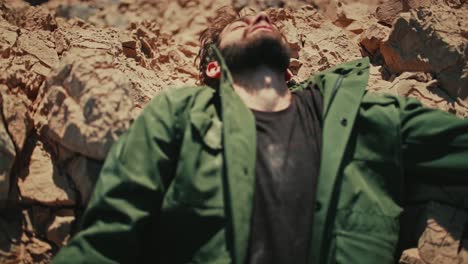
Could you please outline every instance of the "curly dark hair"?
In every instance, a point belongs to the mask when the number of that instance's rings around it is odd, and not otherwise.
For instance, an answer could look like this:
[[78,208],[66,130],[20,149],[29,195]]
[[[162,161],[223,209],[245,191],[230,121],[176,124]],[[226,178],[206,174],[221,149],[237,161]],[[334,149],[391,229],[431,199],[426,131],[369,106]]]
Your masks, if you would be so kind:
[[[207,66],[211,61],[215,61],[216,57],[211,47],[213,45],[218,48],[220,43],[220,35],[224,28],[230,24],[247,16],[256,14],[257,10],[250,8],[245,8],[240,11],[236,10],[233,6],[228,5],[220,8],[215,12],[215,17],[209,19],[207,28],[200,33],[199,42],[200,40],[200,49],[195,59],[195,65],[198,65],[198,84],[206,85],[217,89],[219,85],[219,80],[211,78],[206,75],[206,70]],[[277,27],[282,38],[287,42],[287,40],[281,29],[282,28],[282,24],[275,9],[262,10],[271,18],[273,24]]]
[[195,63],[196,65],[198,61],[199,78],[199,82],[214,88],[217,88],[219,84],[219,80],[211,78],[206,75],[206,70],[208,63],[215,60],[215,55],[210,47],[213,45],[219,48],[220,37],[219,37],[224,28],[228,25],[241,18],[239,12],[235,10],[232,6],[223,6],[216,11],[216,17],[209,19],[209,25],[206,29],[201,32],[199,39],[201,46],[197,56],[196,55]]

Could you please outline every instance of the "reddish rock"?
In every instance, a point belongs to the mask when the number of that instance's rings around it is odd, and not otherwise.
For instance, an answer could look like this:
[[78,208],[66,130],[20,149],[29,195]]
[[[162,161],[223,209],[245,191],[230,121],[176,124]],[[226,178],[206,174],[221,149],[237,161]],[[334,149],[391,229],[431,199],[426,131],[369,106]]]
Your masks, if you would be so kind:
[[380,47],[384,41],[388,36],[390,32],[390,28],[384,26],[377,23],[374,23],[369,26],[360,36],[360,43],[364,49],[368,54],[373,54],[380,50]]
[[34,205],[26,212],[28,213],[31,227],[30,231],[38,234],[42,236],[46,234],[47,227],[50,223],[52,219],[53,215],[52,213],[53,211],[50,207],[39,205]]
[[408,11],[408,7],[405,5],[403,1],[399,0],[389,0],[377,7],[376,12],[376,16],[379,21],[388,25],[392,25],[392,24],[394,20],[401,12]]
[[22,226],[26,219],[22,216],[21,211],[17,210],[4,211],[0,220],[0,262],[7,264],[26,263],[24,264],[50,263],[54,251],[51,245],[47,242],[36,236],[32,233],[24,226]]
[[2,94],[3,102],[3,116],[9,133],[15,145],[17,153],[21,153],[26,142],[27,137],[31,130],[33,126],[32,118],[29,112],[30,105],[31,103],[25,94],[22,93],[22,91],[17,91],[16,90],[14,94],[7,86],[0,84],[0,93]]
[[329,20],[342,27],[346,27],[347,26],[354,21],[358,21],[360,20],[374,11],[376,6],[381,1],[374,1],[370,0],[366,1],[340,0],[341,1],[333,0],[315,0],[310,2],[316,6],[321,13]]
[[[19,36],[17,45],[20,50],[25,53],[33,56],[40,60],[39,62],[46,65],[49,69],[56,67],[59,61],[57,53],[55,49],[55,45],[51,37],[50,33],[42,31],[36,32],[24,32]],[[37,73],[47,76],[50,71],[45,71],[37,66]]]
[[375,13],[377,18],[379,21],[388,25],[392,25],[394,21],[399,15],[400,13],[405,12],[422,7],[429,7],[432,3],[437,4],[441,4],[442,1],[428,0],[389,0],[384,2],[378,6]]
[[[361,29],[365,26],[366,21],[369,20],[369,16],[372,12],[369,8],[369,6],[364,3],[356,2],[351,3],[347,4],[338,4],[341,2],[337,1],[338,5],[336,16],[337,16],[334,22],[335,25],[352,30],[354,27],[354,31],[356,31],[356,28]],[[354,33],[360,33],[359,31]]]
[[21,243],[21,237],[23,232],[22,227],[22,222],[21,211],[17,209],[12,210],[7,208],[6,210],[2,210],[2,214],[0,217],[0,262],[3,263],[13,264],[14,263],[19,263],[20,259],[19,258],[24,247]]
[[22,242],[20,254],[18,257],[18,261],[25,263],[50,263],[52,255],[52,246],[48,243],[39,238],[27,233],[23,233],[21,239],[21,244]]
[[320,28],[311,30],[314,34],[304,34],[303,40],[304,46],[299,53],[299,60],[304,62],[298,73],[297,80],[302,80],[308,78],[313,73],[333,66],[343,62],[359,58],[361,55],[359,48],[350,38],[344,30],[324,20]]
[[72,226],[75,220],[75,214],[73,210],[68,209],[64,209],[55,213],[55,216],[50,225],[48,226],[46,236],[48,240],[53,242],[60,247],[66,245],[70,237],[70,233],[72,228]]
[[402,254],[399,260],[399,264],[428,264],[422,260],[419,255],[418,249],[416,248],[410,248],[412,249],[405,250]]
[[131,118],[130,113],[132,107],[129,93],[130,87],[126,77],[117,69],[112,56],[104,52],[97,53],[95,49],[100,45],[105,46],[105,44],[97,42],[81,43],[81,47],[86,46],[86,48],[77,49],[80,53],[69,53],[66,58],[62,58],[62,65],[50,77],[42,92],[40,101],[34,116],[36,126],[39,132],[51,140],[72,151],[100,160],[104,159],[109,149],[118,136],[127,129]]
[[43,30],[52,31],[57,28],[57,24],[55,20],[54,15],[46,8],[42,6],[31,6],[23,1],[5,1],[2,3],[0,3],[0,13],[3,13],[3,17],[11,23],[21,28],[33,31],[36,30]]
[[388,40],[383,43],[380,50],[385,60],[386,66],[392,71],[396,73],[401,73],[407,71],[416,71],[427,72],[435,75],[439,81],[442,88],[446,90],[451,97],[456,98],[460,98],[463,102],[468,102],[468,65],[466,56],[468,47],[466,40],[466,28],[468,28],[468,20],[464,19],[468,14],[468,9],[452,9],[446,6],[438,5],[408,13],[404,13],[395,21],[394,28],[390,34]]
[[0,61],[0,83],[5,85],[10,89],[20,89],[23,93],[27,94],[30,100],[34,100],[40,87],[46,76],[50,73],[51,69],[57,65],[59,59],[55,49],[55,45],[49,31],[40,30],[32,31],[23,29],[19,29],[0,18],[0,51],[2,58]]
[[40,141],[37,141],[33,147],[29,163],[26,168],[23,169],[18,180],[18,186],[22,198],[26,202],[35,202],[43,205],[54,206],[74,205],[76,200],[75,194],[66,177],[53,162],[51,154]]
[[84,208],[87,204],[94,188],[94,185],[99,175],[101,168],[101,163],[82,156],[78,156],[73,158],[67,165],[67,172],[70,176],[73,181],[76,188],[80,194],[80,198]]
[[[18,36],[19,28],[13,25],[12,25],[2,18],[0,16],[0,52],[2,59],[1,61],[6,58],[10,57],[12,47],[13,47],[17,40]],[[2,66],[2,68],[4,67],[6,66]]]
[[4,95],[0,94],[0,118],[0,136],[0,157],[1,155],[0,164],[0,209],[4,206],[8,198],[10,187],[10,174],[16,155],[14,144],[8,132],[7,127],[4,123],[2,110],[3,108],[3,99]]
[[383,89],[377,89],[378,92],[386,92],[401,96],[412,97],[419,99],[425,106],[443,110],[454,114],[462,118],[468,117],[468,104],[458,99],[454,99],[441,88],[438,80],[433,78],[430,74],[421,72],[405,72],[395,78],[395,79]]
[[[11,221],[23,222],[19,235],[4,243],[0,236],[0,244],[8,244],[9,248],[5,255],[0,247],[0,262],[48,262],[55,248],[66,243],[72,226],[73,213],[57,212],[57,206],[82,207],[87,203],[102,162],[110,147],[138,113],[157,93],[170,87],[196,83],[198,72],[193,62],[198,52],[198,35],[206,27],[217,8],[229,2],[219,0],[175,1],[128,0],[112,1],[50,0],[34,8],[22,0],[0,0],[0,98],[8,99],[8,103],[0,107],[7,122],[0,127],[1,151],[7,154],[0,164],[0,189],[13,191],[18,186],[24,202],[12,201],[29,208],[19,210],[25,213],[21,218]],[[459,0],[432,1],[430,7],[422,0],[394,1],[372,0],[339,0],[290,1],[246,0],[234,2],[239,10],[246,6],[263,9],[269,6],[285,6],[267,11],[274,22],[284,33],[292,50],[291,67],[297,81],[301,81],[317,71],[326,69],[339,63],[369,55],[373,64],[370,70],[369,91],[417,97],[426,105],[448,111],[462,117],[468,117],[468,106],[464,94],[466,90],[466,4]],[[9,171],[14,160],[24,162],[16,166],[24,170],[17,182],[10,182]],[[428,249],[435,256],[444,256],[445,247],[433,242]],[[430,194],[440,200],[445,201],[441,191],[423,189],[411,194]],[[426,256],[412,249],[403,254],[402,259],[418,259],[417,255]],[[30,151],[28,138],[40,138],[40,142]],[[466,196],[466,190],[449,190],[451,195]],[[27,121],[29,112],[34,118],[34,128],[30,130]],[[71,181],[79,195],[70,191]],[[377,18],[371,16],[378,5]],[[242,14],[252,13],[250,9],[244,8]],[[396,17],[395,27],[391,28],[392,22]],[[424,195],[419,202],[428,200]],[[15,147],[22,151],[15,153]],[[461,251],[458,256],[467,255]]]
[[462,256],[460,254],[461,245],[460,245],[465,226],[468,222],[468,213],[461,209],[457,209],[435,203],[431,203],[428,209],[428,215],[427,226],[418,243],[419,255],[423,261],[430,263],[459,264],[463,262]]

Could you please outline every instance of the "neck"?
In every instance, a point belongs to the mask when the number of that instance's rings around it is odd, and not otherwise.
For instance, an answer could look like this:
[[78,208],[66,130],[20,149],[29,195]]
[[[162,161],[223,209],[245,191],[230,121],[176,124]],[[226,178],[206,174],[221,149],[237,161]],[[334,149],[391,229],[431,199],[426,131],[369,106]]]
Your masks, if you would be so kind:
[[233,87],[235,91],[241,98],[248,108],[260,111],[272,112],[284,110],[291,104],[291,94],[286,84],[284,73],[272,70],[272,69],[265,66],[261,66],[254,69],[250,69],[245,71],[232,74],[233,80]]

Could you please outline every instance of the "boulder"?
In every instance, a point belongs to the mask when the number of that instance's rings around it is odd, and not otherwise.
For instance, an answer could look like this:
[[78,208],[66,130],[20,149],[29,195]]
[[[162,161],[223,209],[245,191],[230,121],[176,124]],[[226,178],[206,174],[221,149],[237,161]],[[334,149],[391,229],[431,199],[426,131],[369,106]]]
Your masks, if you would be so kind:
[[52,255],[55,251],[52,245],[44,239],[34,235],[23,223],[27,222],[27,215],[23,209],[23,211],[16,209],[8,209],[6,212],[5,210],[0,218],[0,262],[5,264],[22,263],[38,263],[43,264],[50,263]]
[[454,264],[467,263],[468,260],[463,260],[461,253],[466,250],[461,245],[464,229],[468,222],[468,214],[464,210],[458,209],[435,203],[431,203],[428,208],[428,217],[426,229],[420,238],[418,244],[418,251],[421,259],[428,263],[441,264]]
[[0,84],[4,84],[10,89],[16,89],[27,95],[30,100],[34,100],[45,78],[58,63],[59,59],[58,55],[55,49],[55,45],[53,37],[49,31],[41,30],[30,31],[26,29],[20,29],[4,20],[0,17],[0,51],[2,58],[0,61]]
[[29,110],[31,103],[27,96],[23,92],[17,89],[13,89],[11,90],[5,85],[0,84],[0,92],[3,99],[2,110],[4,119],[8,132],[11,137],[15,146],[15,148],[18,153],[21,153],[26,142],[26,140],[33,126],[33,122]]
[[22,225],[22,219],[21,210],[15,209],[8,209],[2,210],[2,214],[0,217],[0,263],[19,263],[19,258],[17,257],[21,254],[21,250],[24,248],[21,244],[21,237],[23,232]]
[[30,161],[25,161],[26,165],[20,173],[18,181],[18,186],[22,199],[27,203],[37,203],[50,206],[70,206],[75,204],[76,199],[76,195],[64,173],[61,172],[53,160],[50,150],[44,146],[43,142],[37,141],[28,146],[33,149],[31,151]]
[[410,248],[412,249],[408,249],[403,252],[399,260],[399,264],[428,264],[422,260],[419,255],[419,252],[417,248]]
[[299,60],[303,62],[303,64],[298,73],[298,79],[305,79],[309,77],[311,73],[320,71],[336,65],[343,62],[355,59],[360,58],[361,54],[359,48],[350,38],[344,30],[325,20],[318,29],[314,29],[312,34],[303,33],[303,40],[304,46],[299,53]]
[[391,83],[385,90],[381,90],[381,92],[386,92],[401,96],[418,98],[426,107],[438,109],[452,113],[462,118],[468,117],[468,103],[465,102],[459,99],[453,99],[445,90],[441,88],[440,82],[432,77],[430,74],[421,72],[405,72],[393,79]]
[[387,38],[391,30],[387,27],[377,23],[373,23],[367,28],[364,31],[360,36],[360,40],[359,41],[361,45],[367,53],[371,55],[377,53],[375,52],[379,51],[382,44]]
[[75,214],[73,210],[67,209],[62,209],[55,213],[53,219],[47,229],[46,236],[48,240],[53,242],[59,247],[66,245],[71,234],[72,226],[75,220]]
[[83,207],[86,207],[93,191],[95,183],[99,175],[102,165],[102,163],[98,161],[90,159],[80,155],[73,158],[66,164],[67,172],[74,184],[80,195],[80,199]]
[[10,173],[16,156],[16,152],[14,144],[5,124],[2,116],[3,116],[2,110],[3,106],[3,96],[4,95],[0,94],[0,118],[0,136],[0,191],[0,208],[4,206],[8,198],[10,187],[11,178]]
[[130,88],[127,78],[116,68],[113,57],[105,52],[97,53],[96,48],[106,45],[98,42],[84,42],[80,45],[90,47],[89,49],[79,49],[80,53],[71,52],[62,59],[61,65],[49,78],[43,90],[34,115],[35,125],[40,134],[63,147],[86,156],[100,160],[104,159],[112,144],[117,138],[122,133],[128,128],[131,117],[130,113],[132,108],[130,96]]
[[[254,9],[264,9],[270,6],[285,7],[266,10],[273,21],[283,32],[292,50],[291,68],[295,81],[302,81],[314,73],[353,59],[369,56],[371,60],[369,92],[382,92],[418,98],[427,106],[450,112],[460,117],[468,117],[466,52],[467,2],[459,0],[363,0],[295,0],[291,1],[259,0],[180,0],[176,1],[164,0],[66,0],[33,1],[38,6],[32,6],[22,0],[0,0],[0,103],[0,153],[0,202],[9,195],[9,202],[0,216],[0,263],[48,263],[55,251],[66,243],[78,225],[81,211],[86,205],[110,147],[151,99],[160,92],[178,86],[196,84],[198,73],[194,61],[199,49],[198,37],[219,7],[231,3],[243,14],[252,14]],[[467,250],[453,251],[457,244],[464,249],[468,241],[459,235],[460,225],[453,229],[444,216],[454,216],[451,211],[442,210],[430,216],[408,217],[409,221],[401,226],[409,242],[398,250],[403,253],[400,263],[428,263],[429,258],[445,261],[468,259]],[[458,205],[467,205],[465,189],[419,187],[410,190],[408,201],[423,205],[429,198],[450,203],[452,197],[461,197]],[[447,244],[442,243],[439,234],[451,234]],[[425,233],[418,248],[417,241]],[[434,235],[431,230],[442,230]]]
[[468,102],[468,66],[467,53],[468,43],[466,40],[466,28],[468,28],[468,20],[464,19],[468,14],[468,9],[453,9],[444,5],[435,5],[428,8],[423,8],[407,13],[401,14],[396,20],[387,41],[382,44],[380,50],[385,61],[386,66],[393,72],[398,74],[406,71],[411,72],[425,72],[430,73],[438,79],[442,88],[453,98],[460,98],[463,102]]
[[3,17],[11,23],[19,27],[30,31],[41,30],[52,31],[57,28],[57,24],[53,13],[43,6],[32,6],[23,1],[3,1],[3,3],[0,3],[0,13],[3,13],[2,17]]
[[430,6],[433,0],[388,0],[379,5],[376,10],[375,14],[378,20],[383,23],[388,25],[392,25],[394,21],[399,15],[399,14],[403,12],[407,12],[413,9],[416,9],[420,7],[426,7]]

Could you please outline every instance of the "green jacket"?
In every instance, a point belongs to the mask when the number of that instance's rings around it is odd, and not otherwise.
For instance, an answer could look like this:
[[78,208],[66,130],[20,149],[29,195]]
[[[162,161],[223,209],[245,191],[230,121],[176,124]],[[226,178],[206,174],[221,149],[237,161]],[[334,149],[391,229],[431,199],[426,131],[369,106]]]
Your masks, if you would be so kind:
[[[248,244],[255,178],[256,132],[253,115],[233,90],[230,74],[220,58],[223,68],[220,88],[216,90],[206,87],[193,87],[169,90],[155,97],[129,129],[113,147],[105,163],[91,200],[82,220],[82,230],[55,256],[54,263],[138,263],[142,262],[165,263],[244,263]],[[407,181],[434,182],[440,184],[468,184],[468,120],[461,120],[447,113],[422,107],[417,100],[385,95],[376,95],[365,91],[368,79],[369,62],[366,58],[340,65],[315,75],[293,89],[312,89],[312,82],[321,90],[324,100],[324,119],[321,166],[315,204],[309,205],[314,214],[309,263],[392,263],[399,232],[399,221]]]

